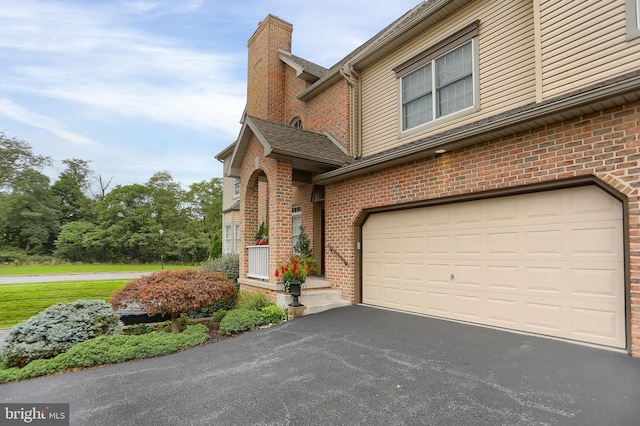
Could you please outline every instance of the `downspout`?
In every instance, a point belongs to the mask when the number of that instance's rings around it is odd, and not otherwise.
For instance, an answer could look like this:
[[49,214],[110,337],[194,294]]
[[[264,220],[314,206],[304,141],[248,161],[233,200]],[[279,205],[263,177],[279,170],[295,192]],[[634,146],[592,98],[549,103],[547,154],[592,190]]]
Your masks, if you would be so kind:
[[352,65],[347,64],[340,69],[340,73],[348,83],[350,87],[350,152],[353,158],[359,158],[361,155],[361,142],[360,138],[361,132],[360,108],[361,102],[360,77]]

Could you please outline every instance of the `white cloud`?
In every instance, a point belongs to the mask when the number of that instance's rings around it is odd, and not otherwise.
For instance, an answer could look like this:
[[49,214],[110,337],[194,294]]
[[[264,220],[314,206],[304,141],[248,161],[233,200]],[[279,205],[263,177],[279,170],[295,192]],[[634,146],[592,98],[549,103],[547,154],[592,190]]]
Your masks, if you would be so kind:
[[4,116],[21,123],[46,130],[63,139],[75,145],[82,146],[90,146],[98,144],[90,138],[80,134],[65,129],[63,124],[56,120],[50,117],[35,113],[7,99],[0,99],[0,116]]
[[[244,65],[244,54],[236,54],[196,51],[169,38],[133,30],[119,23],[120,11],[99,10],[74,7],[27,1],[31,13],[19,19],[15,10],[8,9],[0,15],[0,46],[13,54],[28,54],[28,61],[15,61],[0,83],[0,92],[34,95],[72,102],[112,116],[138,117],[202,130],[221,131],[229,135],[236,131],[238,118],[244,104],[244,81],[235,75]],[[156,8],[157,4],[150,2],[137,2],[137,9]],[[11,25],[2,25],[7,15],[18,21]],[[191,7],[197,6],[198,2],[192,2]]]

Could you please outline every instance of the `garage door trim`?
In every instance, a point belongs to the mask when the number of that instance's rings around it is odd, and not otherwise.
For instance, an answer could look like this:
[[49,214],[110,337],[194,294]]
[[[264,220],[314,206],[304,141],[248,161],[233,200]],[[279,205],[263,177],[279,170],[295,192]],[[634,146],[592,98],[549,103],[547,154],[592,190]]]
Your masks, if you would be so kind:
[[534,184],[466,194],[392,205],[381,206],[363,210],[355,222],[354,227],[357,256],[355,266],[355,303],[362,303],[363,281],[363,262],[362,255],[363,225],[371,214],[457,203],[501,197],[526,194],[545,191],[595,185],[622,203],[623,250],[624,274],[624,281],[626,350],[629,351],[631,342],[630,305],[629,236],[628,201],[626,196],[614,188],[603,182],[594,176],[583,176],[574,178]]

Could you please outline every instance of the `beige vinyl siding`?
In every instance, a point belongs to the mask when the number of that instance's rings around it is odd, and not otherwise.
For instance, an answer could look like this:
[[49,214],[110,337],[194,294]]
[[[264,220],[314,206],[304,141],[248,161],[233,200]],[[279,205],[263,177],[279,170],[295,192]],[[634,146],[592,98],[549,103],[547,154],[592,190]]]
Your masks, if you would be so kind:
[[234,178],[230,177],[223,177],[223,196],[222,211],[232,206],[235,201],[233,197],[233,188]]
[[[535,101],[535,82],[533,20],[533,3],[527,0],[509,1],[493,1],[484,0],[474,2],[427,31],[420,34],[413,40],[375,64],[361,71],[362,85],[362,117],[363,155],[367,156],[488,116]],[[393,68],[415,56],[469,24],[479,19],[479,35],[478,40],[479,62],[480,110],[456,119],[440,121],[420,130],[400,135],[399,83]]]
[[544,99],[552,98],[637,69],[640,62],[640,41],[626,41],[625,5],[623,0],[595,0],[558,2],[553,0],[542,0],[541,5],[542,91]]

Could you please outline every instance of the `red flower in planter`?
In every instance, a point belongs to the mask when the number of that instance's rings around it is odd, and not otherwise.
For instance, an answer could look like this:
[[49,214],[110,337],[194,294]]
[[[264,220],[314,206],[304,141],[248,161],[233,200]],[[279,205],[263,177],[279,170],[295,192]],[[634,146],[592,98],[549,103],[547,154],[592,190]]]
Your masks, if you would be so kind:
[[305,283],[307,275],[310,270],[309,265],[303,260],[294,255],[291,255],[288,262],[279,264],[275,272],[275,276],[278,277],[282,276],[285,283],[296,282]]

